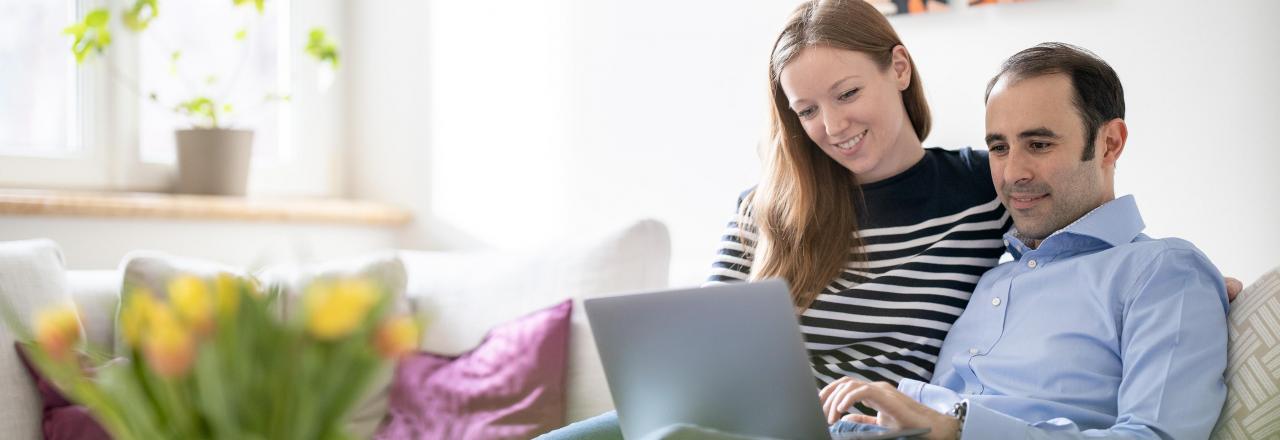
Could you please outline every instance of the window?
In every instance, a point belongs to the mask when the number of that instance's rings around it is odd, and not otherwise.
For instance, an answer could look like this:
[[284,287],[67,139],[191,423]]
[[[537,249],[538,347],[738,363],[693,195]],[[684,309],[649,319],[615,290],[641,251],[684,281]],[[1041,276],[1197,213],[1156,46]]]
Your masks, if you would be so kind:
[[[316,125],[310,120],[331,120],[340,109],[341,90],[305,88],[295,95],[291,85],[295,76],[306,82],[316,63],[301,53],[307,30],[291,27],[292,17],[301,13],[287,0],[266,1],[260,15],[251,3],[235,8],[229,0],[159,1],[159,16],[141,33],[130,32],[121,23],[120,14],[130,2],[94,0],[0,0],[0,130],[0,186],[108,190],[167,190],[175,172],[174,130],[192,126],[192,119],[172,111],[178,103],[201,95],[232,106],[229,110],[219,107],[219,127],[252,129],[255,133],[251,192],[326,195],[332,190],[341,129],[333,124]],[[112,42],[103,55],[94,54],[78,67],[70,50],[70,38],[61,31],[96,7],[107,7],[111,13]],[[333,19],[339,16],[340,3],[335,1],[305,2],[306,26],[325,26],[333,36],[341,35]],[[294,137],[309,143],[304,151],[293,144]],[[304,130],[291,123],[292,119],[308,125]],[[330,22],[316,23],[314,17],[329,18]]]
[[66,43],[60,31],[74,14],[74,2],[27,0],[23,1],[5,0],[0,6],[0,16],[9,18],[5,26],[0,26],[0,131],[0,154],[42,157],[63,157],[80,153],[83,149],[77,110],[82,107],[77,101],[81,98],[74,62],[66,50]]

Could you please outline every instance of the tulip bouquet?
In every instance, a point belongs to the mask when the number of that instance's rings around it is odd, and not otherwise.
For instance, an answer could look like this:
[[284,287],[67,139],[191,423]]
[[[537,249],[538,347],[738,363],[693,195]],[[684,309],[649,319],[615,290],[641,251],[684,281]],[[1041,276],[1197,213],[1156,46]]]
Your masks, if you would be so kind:
[[82,352],[99,365],[109,356],[84,347],[74,308],[55,308],[36,315],[34,333],[14,332],[33,340],[27,351],[32,363],[73,401],[84,405],[114,438],[253,439],[309,439],[348,438],[342,422],[380,370],[392,366],[390,361],[415,348],[419,339],[419,324],[411,317],[394,313],[390,296],[375,282],[358,278],[316,280],[303,290],[301,311],[283,320],[274,304],[282,298],[278,288],[265,292],[255,282],[223,275],[211,280],[181,275],[169,281],[163,296],[139,286],[125,286],[118,329],[129,355],[126,361],[106,363],[91,373],[85,371]]

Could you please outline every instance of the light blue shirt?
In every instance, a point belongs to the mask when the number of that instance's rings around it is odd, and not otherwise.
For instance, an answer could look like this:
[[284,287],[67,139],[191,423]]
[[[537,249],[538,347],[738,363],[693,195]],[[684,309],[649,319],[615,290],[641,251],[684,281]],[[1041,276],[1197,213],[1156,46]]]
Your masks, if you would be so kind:
[[1206,439],[1220,414],[1226,393],[1223,375],[1227,359],[1227,299],[1222,276],[1203,254],[1190,243],[1177,239],[1153,239],[1141,233],[1145,226],[1131,195],[1108,202],[1044,240],[1037,249],[1029,249],[1011,232],[1004,237],[1013,259],[983,274],[968,305],[944,341],[931,384],[904,379],[898,389],[935,410],[946,412],[962,399],[970,401],[962,438],[1149,438]]

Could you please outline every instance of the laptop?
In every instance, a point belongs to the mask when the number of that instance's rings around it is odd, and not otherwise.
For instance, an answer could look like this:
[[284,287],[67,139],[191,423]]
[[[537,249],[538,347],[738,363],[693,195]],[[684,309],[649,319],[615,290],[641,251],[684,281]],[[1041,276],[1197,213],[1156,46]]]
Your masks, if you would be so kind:
[[[773,280],[761,282],[643,293],[583,300],[624,436],[635,440],[681,422],[737,435],[786,439],[831,439],[786,283]],[[893,432],[859,432],[839,434],[836,438],[859,439],[899,438],[928,433],[928,429]]]

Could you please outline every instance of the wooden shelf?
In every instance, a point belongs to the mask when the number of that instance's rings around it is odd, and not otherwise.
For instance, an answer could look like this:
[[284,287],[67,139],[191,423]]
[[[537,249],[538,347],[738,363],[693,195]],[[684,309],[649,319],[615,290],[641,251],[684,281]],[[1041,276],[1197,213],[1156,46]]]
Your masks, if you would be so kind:
[[189,195],[158,193],[127,193],[0,189],[0,215],[137,218],[150,218],[279,222],[336,223],[391,227],[404,225],[410,222],[411,214],[402,208],[378,203],[336,199],[268,197],[236,197]]

